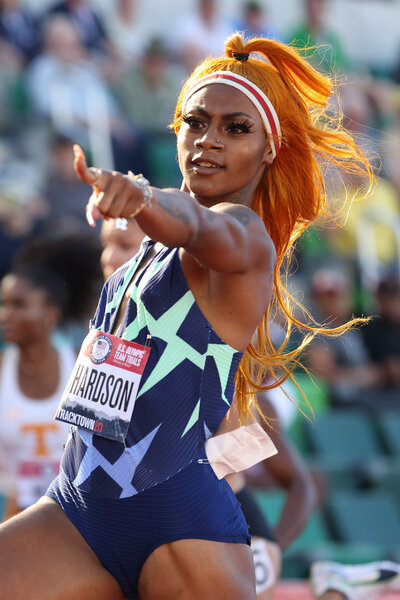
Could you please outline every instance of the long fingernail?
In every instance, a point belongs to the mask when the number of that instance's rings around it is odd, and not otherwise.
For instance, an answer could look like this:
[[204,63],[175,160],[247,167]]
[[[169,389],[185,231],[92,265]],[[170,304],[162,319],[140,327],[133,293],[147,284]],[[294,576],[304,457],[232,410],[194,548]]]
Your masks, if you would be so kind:
[[95,221],[91,212],[92,211],[87,211],[86,216],[88,223],[91,227],[95,227]]

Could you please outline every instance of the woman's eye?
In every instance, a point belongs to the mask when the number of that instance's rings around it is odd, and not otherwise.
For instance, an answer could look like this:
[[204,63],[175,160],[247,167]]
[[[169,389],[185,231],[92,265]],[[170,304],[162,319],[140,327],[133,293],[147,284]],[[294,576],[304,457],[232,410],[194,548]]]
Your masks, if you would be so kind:
[[245,133],[249,133],[251,130],[251,124],[247,122],[231,122],[227,127],[227,131],[230,133],[236,134]]
[[192,129],[199,129],[201,128],[203,124],[201,120],[197,117],[191,116],[184,116],[183,119],[184,123],[185,123]]

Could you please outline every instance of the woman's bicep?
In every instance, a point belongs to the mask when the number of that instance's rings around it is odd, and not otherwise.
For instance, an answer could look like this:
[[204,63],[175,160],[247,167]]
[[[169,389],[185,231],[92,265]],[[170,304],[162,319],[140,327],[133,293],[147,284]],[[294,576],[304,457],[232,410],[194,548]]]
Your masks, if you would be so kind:
[[274,268],[276,257],[275,249],[262,221],[255,212],[245,206],[233,205],[224,203],[205,210],[195,235],[184,248],[192,255],[205,267],[215,271],[229,273],[243,273],[255,269]]

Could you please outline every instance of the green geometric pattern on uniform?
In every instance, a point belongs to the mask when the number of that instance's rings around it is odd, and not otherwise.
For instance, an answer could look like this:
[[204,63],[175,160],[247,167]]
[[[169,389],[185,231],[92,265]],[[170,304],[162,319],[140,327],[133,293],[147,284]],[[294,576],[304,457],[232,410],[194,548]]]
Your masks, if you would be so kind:
[[229,407],[231,402],[225,397],[224,391],[227,385],[230,372],[231,361],[229,361],[227,361],[227,352],[231,351],[231,360],[232,360],[233,355],[238,352],[228,345],[214,344],[209,344],[208,349],[208,354],[214,358],[216,364],[219,377],[221,384],[221,388],[223,391],[222,398]]
[[200,400],[199,400],[195,407],[191,416],[189,420],[181,437],[183,437],[197,422],[199,418],[200,406]]
[[160,358],[157,364],[157,369],[154,369],[140,390],[140,395],[145,393],[178,366],[183,360],[188,359],[196,365],[203,371],[206,355],[200,353],[189,344],[177,335],[179,328],[194,304],[194,298],[191,292],[187,291],[182,298],[178,301],[156,321],[148,312],[147,315],[148,325],[151,332],[156,333],[158,328],[162,331],[165,339],[168,339],[168,344]]

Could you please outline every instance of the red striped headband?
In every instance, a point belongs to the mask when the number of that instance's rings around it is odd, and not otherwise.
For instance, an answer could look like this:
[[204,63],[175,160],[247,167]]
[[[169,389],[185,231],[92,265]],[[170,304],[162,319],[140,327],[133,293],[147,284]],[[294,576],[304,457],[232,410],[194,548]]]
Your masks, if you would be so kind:
[[206,75],[193,83],[186,92],[182,102],[182,113],[184,110],[188,99],[196,92],[204,86],[214,83],[222,83],[236,88],[246,95],[260,113],[265,128],[271,139],[270,143],[273,156],[274,159],[279,152],[281,141],[281,130],[279,120],[275,110],[272,104],[268,98],[260,88],[245,77],[229,71],[216,71],[216,72]]

